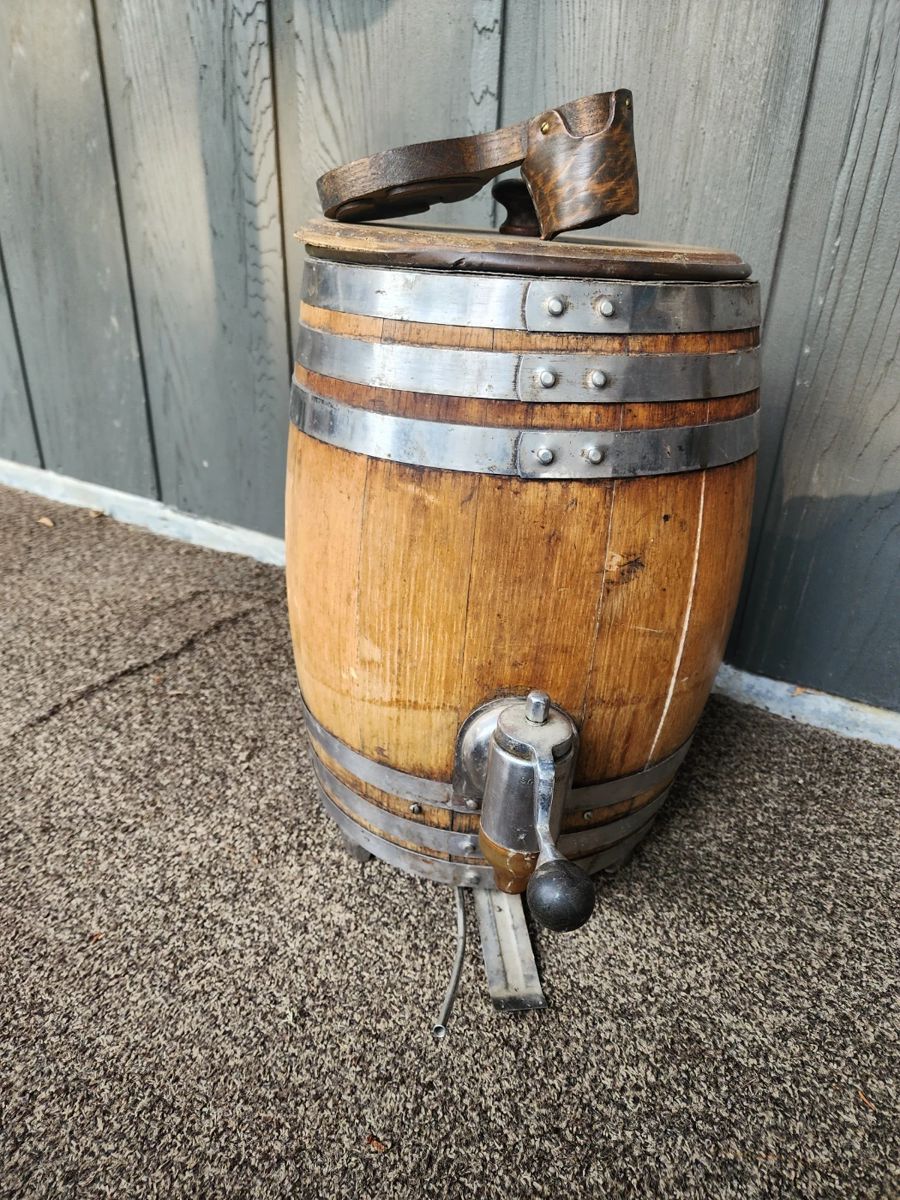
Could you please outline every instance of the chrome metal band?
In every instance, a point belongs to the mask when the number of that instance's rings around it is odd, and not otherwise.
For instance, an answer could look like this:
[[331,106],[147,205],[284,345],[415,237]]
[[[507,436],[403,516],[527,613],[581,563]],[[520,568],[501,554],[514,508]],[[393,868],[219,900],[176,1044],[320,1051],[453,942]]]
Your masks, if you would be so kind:
[[[471,811],[468,805],[454,798],[451,784],[419,777],[379,763],[361,754],[326,730],[310,711],[301,695],[304,718],[315,759],[319,749],[334,762],[364,783],[411,802],[464,812]],[[692,740],[693,735],[667,757],[638,772],[600,783],[572,788],[566,811],[600,809],[624,802],[658,786],[669,783],[686,756]]]
[[[465,857],[481,857],[477,834],[449,830],[399,816],[363,798],[340,780],[314,755],[313,764],[319,785],[334,803],[350,816],[376,828],[380,833],[441,853]],[[639,829],[654,816],[664,802],[669,792],[667,787],[659,796],[633,812],[601,825],[575,832],[560,835],[556,844],[566,857],[575,859],[592,855],[620,841]]]
[[400,771],[364,756],[336,737],[317,721],[301,695],[301,701],[306,729],[314,751],[322,751],[329,758],[361,781],[392,795],[411,802],[456,809],[461,812],[468,811],[464,803],[454,803],[450,784],[421,777]]
[[[455,863],[409,850],[385,839],[358,825],[333,802],[319,785],[320,798],[325,810],[349,839],[382,860],[410,873],[439,883],[485,889],[496,889],[493,869],[475,864]],[[579,865],[590,874],[614,867],[626,861],[637,844],[646,836],[653,822],[652,817],[641,828],[608,849],[579,860]]]
[[311,305],[338,312],[428,324],[548,332],[598,334],[708,332],[753,328],[759,324],[759,288],[757,283],[655,283],[404,270],[309,259],[304,272],[303,299]]
[[291,420],[296,427],[313,438],[348,451],[403,464],[442,470],[512,476],[533,480],[598,480],[680,473],[726,465],[751,455],[758,446],[758,413],[704,425],[614,431],[499,428],[473,425],[457,425],[381,413],[327,399],[304,390],[294,383],[291,396]]
[[311,372],[370,387],[443,395],[533,402],[628,403],[666,402],[730,396],[757,388],[759,380],[758,353],[756,348],[712,354],[603,355],[595,354],[523,354],[365,341],[334,334],[300,324],[296,358]]
[[656,787],[671,783],[675,773],[685,759],[693,739],[692,733],[672,754],[652,765],[634,773],[601,783],[572,788],[566,810],[596,810],[620,804]]

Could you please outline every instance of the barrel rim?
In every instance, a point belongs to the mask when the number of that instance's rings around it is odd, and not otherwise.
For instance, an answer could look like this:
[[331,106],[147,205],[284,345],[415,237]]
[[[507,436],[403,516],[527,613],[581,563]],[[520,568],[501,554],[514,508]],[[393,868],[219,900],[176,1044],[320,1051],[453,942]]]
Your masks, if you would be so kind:
[[649,281],[660,280],[712,281],[745,280],[751,275],[751,267],[739,255],[716,248],[591,239],[566,236],[550,241],[491,232],[381,223],[349,224],[316,217],[294,234],[312,256],[336,261],[380,263],[464,272],[557,275],[592,278],[617,278]]

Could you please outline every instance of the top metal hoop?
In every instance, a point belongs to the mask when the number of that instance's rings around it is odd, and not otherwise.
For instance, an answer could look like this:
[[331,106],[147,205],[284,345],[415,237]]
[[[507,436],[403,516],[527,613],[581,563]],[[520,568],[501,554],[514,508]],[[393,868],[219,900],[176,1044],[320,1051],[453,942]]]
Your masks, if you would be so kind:
[[690,283],[487,275],[376,267],[310,259],[304,270],[303,299],[308,304],[333,311],[427,324],[548,332],[601,334],[714,332],[755,328],[760,320],[758,283],[750,282]]

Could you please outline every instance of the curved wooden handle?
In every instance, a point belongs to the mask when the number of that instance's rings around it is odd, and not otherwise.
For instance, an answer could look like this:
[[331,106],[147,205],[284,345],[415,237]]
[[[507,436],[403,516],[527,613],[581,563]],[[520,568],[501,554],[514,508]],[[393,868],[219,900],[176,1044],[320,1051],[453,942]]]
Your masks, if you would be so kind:
[[337,221],[358,222],[424,212],[434,203],[461,201],[477,193],[491,177],[520,164],[538,219],[541,238],[548,239],[564,231],[601,225],[617,216],[638,211],[638,178],[633,136],[632,97],[626,88],[581,98],[518,124],[490,133],[417,144],[385,151],[331,170],[316,182],[324,214]]

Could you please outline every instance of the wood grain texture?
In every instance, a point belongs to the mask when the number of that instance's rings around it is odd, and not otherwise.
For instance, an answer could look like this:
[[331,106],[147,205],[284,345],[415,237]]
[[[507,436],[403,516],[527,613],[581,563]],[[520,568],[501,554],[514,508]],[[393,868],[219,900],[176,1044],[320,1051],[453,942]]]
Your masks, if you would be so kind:
[[300,435],[292,425],[290,430],[286,495],[286,586],[294,618],[291,628],[298,673],[305,700],[322,724],[347,744],[358,745],[361,727],[355,702],[359,694],[358,644],[359,596],[358,579],[368,458],[338,450]]
[[[591,640],[591,661],[587,675],[581,681],[582,742],[578,782],[617,777],[644,768],[654,742],[656,724],[677,662],[679,634],[693,592],[693,563],[706,472],[614,482],[610,523],[601,558],[603,588],[596,607],[596,625]],[[676,747],[660,746],[659,758]]]
[[770,307],[773,333],[765,377],[767,401],[778,407],[778,418],[764,447],[764,488],[769,498],[760,514],[758,548],[743,619],[733,643],[732,659],[750,670],[900,710],[900,651],[898,567],[900,563],[900,280],[900,162],[897,149],[900,136],[900,8],[894,3],[870,0],[856,5],[830,5],[788,219],[783,255]]
[[650,758],[656,758],[681,744],[692,732],[721,662],[737,602],[746,558],[755,480],[755,460],[755,456],[705,473],[701,517],[698,527],[694,573],[688,604],[680,631],[680,640],[665,703],[660,714]]
[[524,0],[507,6],[501,116],[504,124],[527,118],[541,106],[603,87],[627,86],[634,94],[637,159],[641,169],[641,215],[622,219],[609,229],[614,237],[682,241],[738,250],[751,264],[765,291],[771,278],[814,57],[823,0],[760,0],[756,4],[711,0],[689,5],[677,0],[638,5],[631,0]]
[[427,227],[416,230],[414,236],[403,224],[377,223],[354,226],[320,218],[307,221],[296,237],[319,258],[403,267],[478,272],[538,274],[595,278],[637,279],[740,280],[750,275],[751,268],[739,255],[716,248],[656,242],[648,243],[617,242],[565,235],[554,241],[477,231]]
[[[140,364],[90,0],[63,0],[52,6],[10,0],[0,6],[0,113],[0,237],[45,466],[54,470],[141,495],[157,495]],[[4,422],[2,454],[12,455],[17,442],[35,462],[19,405],[13,433]],[[3,387],[20,390],[12,371]],[[8,336],[4,335],[3,361],[10,362]]]
[[[315,186],[316,177],[339,164],[400,144],[494,130],[498,124],[502,0],[466,0],[450,6],[435,0],[388,2],[384,0],[332,0],[328,4],[303,0],[274,0],[282,177],[286,226],[292,232],[320,211]],[[469,201],[433,210],[437,222],[489,227],[494,206],[488,191]],[[301,253],[289,250],[288,271],[290,296],[300,296]]]
[[[0,457],[35,466],[42,466],[40,451],[30,407],[30,403],[13,321],[13,316],[5,284],[5,270],[0,275]],[[0,265],[2,265],[2,247],[0,247]]]
[[360,725],[359,750],[368,757],[392,764],[398,755],[411,773],[444,778],[452,763],[453,746],[459,725],[458,710],[462,645],[465,634],[478,479],[466,474],[420,469],[373,459],[369,463],[358,572],[358,636],[357,657],[360,680],[356,703]]
[[548,239],[564,232],[596,227],[624,214],[636,214],[639,207],[639,189],[633,130],[633,99],[627,88],[609,93],[608,120],[601,130],[595,131],[582,119],[579,102],[559,104],[532,118],[527,125],[527,150],[521,173],[533,200],[543,239]]
[[610,480],[587,485],[559,480],[539,487],[515,479],[479,477],[478,516],[472,552],[457,728],[476,705],[496,695],[523,694],[535,686],[547,691],[554,700],[578,719],[581,714],[584,686],[595,639],[597,599],[603,575],[603,560],[613,485]]
[[98,10],[153,418],[159,435],[157,447],[163,499],[181,508],[272,533],[280,532],[286,428],[285,392],[287,328],[267,7],[253,0],[234,0],[224,5],[166,0],[151,6],[136,0],[99,0]]
[[[576,783],[591,783],[632,773],[669,755],[690,735],[717,670],[738,591],[752,500],[753,459],[725,468],[669,476],[599,481],[533,481],[424,469],[346,454],[292,431],[287,506],[288,599],[301,688],[314,715],[336,736],[369,758],[415,775],[450,780],[457,730],[469,712],[487,699],[543,687],[582,727]],[[463,348],[493,346],[497,335],[524,351],[550,340],[558,353],[615,346],[619,353],[717,352],[755,341],[757,330],[667,335],[566,335],[427,325],[350,315],[304,306],[303,317],[336,335]],[[295,376],[321,394],[375,409],[438,419],[528,424],[533,406],[523,403],[424,396],[357,385],[308,373],[297,363]],[[727,419],[756,407],[756,391],[739,397],[639,405],[540,405],[540,422],[551,428],[586,423],[602,412],[605,428],[644,428]],[[404,815],[408,804],[337,772],[345,783],[381,806]],[[654,798],[662,784],[613,813],[594,814],[586,824],[599,823]],[[446,824],[447,813],[425,807],[420,820]],[[454,829],[471,830],[471,816],[453,814]]]
[[596,94],[561,104],[525,122],[484,133],[394,147],[331,169],[317,180],[317,189],[324,216],[343,222],[366,222],[425,212],[438,202],[456,203],[473,197],[496,175],[519,164],[533,201],[541,238],[549,239],[562,232],[601,225],[621,214],[638,212],[638,180],[634,146],[631,92],[622,90]]

